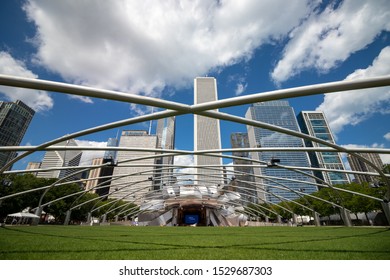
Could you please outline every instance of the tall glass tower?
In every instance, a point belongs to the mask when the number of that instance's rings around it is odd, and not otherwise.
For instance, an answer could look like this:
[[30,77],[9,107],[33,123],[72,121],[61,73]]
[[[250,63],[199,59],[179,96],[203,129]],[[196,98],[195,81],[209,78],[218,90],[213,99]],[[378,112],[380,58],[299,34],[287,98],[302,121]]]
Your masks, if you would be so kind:
[[[241,187],[234,191],[238,191],[240,193],[243,199],[243,204],[245,205],[249,203],[257,203],[257,195],[256,188],[254,183],[253,170],[252,162],[248,160],[250,156],[248,151],[236,151],[231,154],[236,157],[233,160],[235,174],[234,175],[237,182],[234,184]],[[242,133],[238,132],[231,134],[230,139],[232,148],[249,148],[249,142],[248,133]]]
[[[100,196],[105,196],[105,198],[103,199],[107,199],[106,195],[109,193],[110,183],[112,178],[114,167],[116,160],[117,150],[106,150],[103,158],[96,158],[92,160],[92,165],[101,165],[107,163],[112,163],[108,165],[90,170],[88,179],[97,178],[99,179],[88,180],[86,184],[86,189],[98,194]],[[119,142],[117,138],[108,138],[107,147],[117,147]]]
[[[219,120],[202,116],[195,115],[194,116],[194,151],[217,149],[221,149],[220,126]],[[196,78],[194,82],[194,104],[199,104],[207,102],[215,101],[218,99],[217,94],[217,90],[216,79],[211,77],[204,77],[200,78]],[[201,168],[197,168],[197,172],[199,175],[195,176],[197,183],[208,186],[223,183],[223,174],[221,171]],[[195,165],[222,165],[222,159],[218,157],[214,157],[202,155],[195,155],[194,157]]]
[[[310,193],[318,191],[313,178],[299,172],[271,166],[264,168],[254,168],[255,175],[260,176],[255,179],[259,183],[258,192],[258,196],[260,200],[264,200],[272,202],[280,202],[279,196],[288,199],[295,199],[300,196],[289,190],[302,191],[300,192]],[[268,102],[262,102],[253,104],[247,111],[246,118],[274,125],[295,131],[299,131],[298,125],[293,108],[289,105],[288,101],[272,101]],[[304,144],[302,139],[270,130],[251,126],[247,126],[249,141],[251,147],[303,147]],[[272,158],[280,160],[280,165],[303,167],[310,167],[308,156],[306,152],[283,152],[260,152],[252,153],[252,158],[260,161],[264,164],[271,162]],[[313,175],[310,171],[305,173]],[[269,193],[275,194],[275,196]]]
[[[323,112],[319,111],[302,111],[297,118],[302,132],[320,139],[325,140],[333,144],[335,143],[333,135]],[[328,169],[345,170],[345,168],[339,153],[331,152],[309,152],[310,159],[313,167],[323,168]],[[317,177],[332,185],[343,184],[350,183],[349,177],[344,173],[336,172],[323,172],[319,171],[314,173]],[[307,140],[305,140],[306,147],[324,147],[324,145]]]
[[[116,160],[117,151],[113,150],[107,150],[106,152],[105,150],[104,159]],[[107,142],[107,147],[118,147],[118,144],[119,142],[117,138],[109,138]]]
[[[0,101],[0,146],[18,146],[21,142],[28,127],[35,113],[35,111],[19,100],[15,102],[8,102]],[[0,168],[10,161],[16,156],[16,152],[0,152]]]
[[[157,127],[156,134],[158,138],[157,148],[165,150],[169,153],[169,150],[174,150],[175,138],[175,117],[170,117],[157,120]],[[174,156],[166,156],[156,159],[156,164],[161,165],[161,166],[156,168],[154,178],[154,189],[161,189],[164,184],[170,185],[173,181],[173,168],[166,168],[166,166],[173,165],[174,161]]]

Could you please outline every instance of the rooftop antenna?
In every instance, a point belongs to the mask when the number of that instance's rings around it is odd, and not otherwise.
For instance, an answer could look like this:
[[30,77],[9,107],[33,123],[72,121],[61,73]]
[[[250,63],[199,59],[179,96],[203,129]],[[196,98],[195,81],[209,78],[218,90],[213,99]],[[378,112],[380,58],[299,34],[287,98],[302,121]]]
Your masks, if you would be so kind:
[[[153,120],[150,120],[149,129],[149,135],[151,135],[152,124]],[[151,111],[152,115],[154,111],[154,107],[152,107],[152,113]]]

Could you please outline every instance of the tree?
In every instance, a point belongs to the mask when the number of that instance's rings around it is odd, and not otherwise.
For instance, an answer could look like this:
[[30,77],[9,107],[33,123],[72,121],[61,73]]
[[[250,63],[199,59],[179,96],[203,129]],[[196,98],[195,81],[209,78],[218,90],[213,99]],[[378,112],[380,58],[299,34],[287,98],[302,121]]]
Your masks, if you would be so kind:
[[[314,210],[320,214],[322,216],[327,216],[330,221],[330,216],[336,213],[336,207],[330,203],[327,203],[318,199],[310,198],[309,199],[309,200],[313,206]],[[340,203],[339,198],[339,193],[333,189],[329,188],[322,188],[317,192],[313,194],[312,195],[325,200],[338,204]]]
[[261,214],[265,212],[263,211],[267,211],[263,208],[269,208],[264,204],[263,203],[261,208],[258,204],[249,203],[245,208],[245,210],[248,214],[249,213],[255,217],[259,217],[263,215]]
[[384,164],[382,171],[387,174],[390,174],[390,164]]
[[[76,207],[75,209],[72,209],[71,216],[71,220],[77,223],[87,220],[89,214],[92,210],[97,208],[107,203],[109,201],[101,201],[98,194],[91,193],[87,192],[80,194],[75,194],[83,190],[76,184],[69,184],[67,185],[55,186],[49,190],[45,197],[45,201],[49,202],[50,201],[63,197],[68,196],[68,197],[50,204],[44,210],[54,216],[57,223],[63,223],[65,219],[66,212],[72,208]],[[101,211],[92,212],[94,217],[99,216]],[[76,195],[71,196],[72,194]],[[75,206],[80,205],[79,207]]]
[[88,215],[97,202],[99,201],[95,200],[99,197],[97,194],[91,193],[85,193],[77,202],[77,204],[82,204],[81,206],[76,209],[72,211],[71,219],[77,222],[86,221],[88,217]]
[[[26,174],[22,175],[6,175],[0,176],[0,198],[5,196],[46,186],[48,186],[54,182],[52,179],[38,178],[30,174]],[[37,206],[39,199],[43,192],[43,189],[38,191],[31,192],[24,194],[18,195],[14,197],[6,199],[1,202],[0,209],[0,216],[3,220],[7,215],[15,212],[19,212],[27,208],[33,208]]]
[[[338,185],[337,188],[343,189],[357,193],[355,194],[338,190],[331,188],[323,188],[312,194],[312,195],[339,205],[348,209],[355,214],[357,220],[358,218],[357,213],[365,213],[366,217],[368,212],[381,209],[380,203],[376,200],[359,195],[359,194],[363,194],[374,197],[381,198],[384,196],[385,191],[385,187],[372,187],[367,183],[362,184],[354,183],[350,183],[352,184]],[[320,213],[321,216],[328,216],[330,220],[330,215],[340,212],[338,208],[322,201],[311,198],[307,198],[307,199],[313,207],[316,212]]]

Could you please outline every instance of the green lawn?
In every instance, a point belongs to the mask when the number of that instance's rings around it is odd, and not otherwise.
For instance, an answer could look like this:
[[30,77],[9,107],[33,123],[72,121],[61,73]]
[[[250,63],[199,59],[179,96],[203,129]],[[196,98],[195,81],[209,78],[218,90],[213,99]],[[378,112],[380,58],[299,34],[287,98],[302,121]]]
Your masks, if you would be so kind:
[[283,260],[318,259],[322,260],[333,259],[347,260],[354,259],[366,260],[375,259],[390,260],[390,228],[376,227],[249,227],[244,228],[234,227],[165,227],[87,226],[10,226],[0,229],[0,259],[5,260],[15,259],[24,260],[30,259],[39,260],[47,260],[51,259],[62,260],[69,259],[73,260],[132,259],[150,260],[157,259],[215,259],[219,260],[232,259],[262,259]]

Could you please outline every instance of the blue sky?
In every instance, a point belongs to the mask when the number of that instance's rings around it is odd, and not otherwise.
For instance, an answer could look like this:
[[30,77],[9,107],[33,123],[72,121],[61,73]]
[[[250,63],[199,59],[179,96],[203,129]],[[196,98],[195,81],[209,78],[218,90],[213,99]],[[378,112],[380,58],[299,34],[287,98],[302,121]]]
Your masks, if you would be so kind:
[[[0,73],[76,84],[140,94],[188,104],[193,104],[193,78],[201,76],[217,77],[218,93],[220,99],[278,89],[335,81],[385,75],[390,75],[390,4],[389,0],[367,1],[357,0],[335,1],[146,1],[78,1],[18,0],[0,2]],[[0,87],[1,100],[21,99],[37,111],[21,145],[37,145],[52,139],[87,128],[150,112],[151,108],[104,100],[76,98],[60,93],[15,89]],[[358,91],[289,99],[297,115],[302,110],[320,109],[325,112],[340,145],[390,148],[390,87],[368,91]],[[176,149],[193,150],[192,115],[177,117]],[[81,138],[82,144],[103,145],[108,138],[116,136],[117,130],[110,130]],[[233,132],[246,132],[245,126],[222,122],[222,148],[230,148],[229,135]],[[43,154],[37,153],[14,165],[14,169],[24,169],[28,161],[41,161]],[[221,110],[243,117],[248,105]],[[148,129],[148,123],[124,128],[127,129]],[[182,157],[179,162],[191,162],[188,158]],[[383,156],[384,161],[390,163],[389,156]]]

